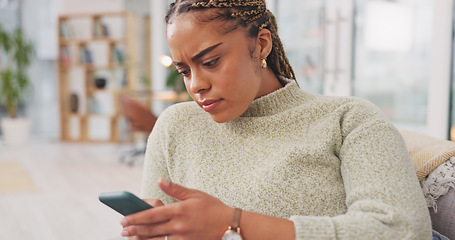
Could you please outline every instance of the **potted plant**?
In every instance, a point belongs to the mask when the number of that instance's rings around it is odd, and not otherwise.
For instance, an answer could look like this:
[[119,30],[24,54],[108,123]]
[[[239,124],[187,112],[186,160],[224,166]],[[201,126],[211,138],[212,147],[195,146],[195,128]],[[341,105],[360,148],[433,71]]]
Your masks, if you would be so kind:
[[166,81],[166,86],[168,87],[172,87],[173,90],[178,94],[179,94],[185,91],[186,88],[182,76],[175,67],[176,66],[171,65],[168,69],[168,73]]
[[0,104],[4,105],[8,114],[7,118],[2,119],[1,124],[3,135],[8,145],[18,145],[26,142],[28,138],[30,126],[30,120],[22,118],[18,118],[17,112],[18,106],[29,94],[31,89],[31,85],[28,77],[26,71],[32,60],[35,55],[33,44],[26,40],[21,29],[17,29],[11,32],[6,31],[0,24]]

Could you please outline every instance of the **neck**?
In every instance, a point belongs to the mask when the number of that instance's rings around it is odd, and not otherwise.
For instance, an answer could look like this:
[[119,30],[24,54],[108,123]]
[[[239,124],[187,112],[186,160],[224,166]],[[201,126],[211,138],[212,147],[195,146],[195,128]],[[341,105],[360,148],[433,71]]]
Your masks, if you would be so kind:
[[266,68],[268,69],[262,69],[262,84],[258,94],[256,97],[257,98],[261,97],[277,90],[283,87],[283,86],[275,75],[270,68]]

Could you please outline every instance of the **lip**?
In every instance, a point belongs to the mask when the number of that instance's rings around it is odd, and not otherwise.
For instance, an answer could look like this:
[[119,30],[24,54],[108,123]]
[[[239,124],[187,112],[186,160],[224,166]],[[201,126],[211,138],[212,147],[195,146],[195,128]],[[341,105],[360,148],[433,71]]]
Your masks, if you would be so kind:
[[222,99],[215,100],[209,99],[205,99],[201,101],[199,101],[199,103],[204,111],[209,112],[213,111],[221,102]]

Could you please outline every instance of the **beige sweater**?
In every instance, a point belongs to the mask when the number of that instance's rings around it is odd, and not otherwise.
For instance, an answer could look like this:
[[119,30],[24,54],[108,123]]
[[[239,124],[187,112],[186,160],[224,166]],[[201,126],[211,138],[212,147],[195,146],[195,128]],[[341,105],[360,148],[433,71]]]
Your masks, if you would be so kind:
[[226,123],[216,123],[192,101],[171,106],[161,114],[149,138],[145,160],[142,193],[143,198],[162,199],[166,204],[175,201],[163,193],[156,184],[158,177],[164,177],[187,187],[201,190],[218,198],[228,205],[267,215],[291,219],[295,226],[297,239],[431,239],[431,225],[428,211],[405,145],[399,133],[380,112],[375,106],[363,100],[351,97],[345,98],[321,96],[307,93],[299,89],[296,83],[291,82],[281,89],[255,100],[241,117]]

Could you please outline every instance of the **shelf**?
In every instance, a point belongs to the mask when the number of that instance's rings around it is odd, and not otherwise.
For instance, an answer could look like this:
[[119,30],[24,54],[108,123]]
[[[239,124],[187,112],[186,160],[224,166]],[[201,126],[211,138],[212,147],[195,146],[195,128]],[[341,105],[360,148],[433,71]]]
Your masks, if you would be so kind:
[[118,64],[113,64],[105,66],[99,66],[91,64],[68,64],[70,65],[64,64],[60,64],[60,67],[59,65],[61,71],[67,71],[71,69],[72,68],[83,68],[88,71],[92,71],[96,70],[107,69],[107,70],[112,69],[126,68],[126,66]]
[[126,42],[126,38],[121,38],[101,37],[93,37],[95,38],[88,39],[84,39],[64,38],[60,38],[59,41],[59,45],[61,46],[76,45],[80,46],[87,45],[98,42],[106,42],[109,44],[122,44]]
[[80,113],[66,112],[62,112],[63,116],[66,118],[73,117],[80,118],[97,117],[115,118],[119,118],[123,117],[123,115],[118,113],[116,114],[107,114],[89,113]]
[[67,14],[63,14],[59,16],[59,20],[66,20],[76,18],[100,18],[104,17],[121,16],[125,16],[130,12],[126,11],[117,11],[119,12],[114,12],[86,13],[77,13]]
[[67,118],[72,117],[76,117],[80,118],[78,117],[83,117],[84,114],[82,114],[71,112],[62,112],[63,115],[65,115],[63,116]]
[[[129,88],[133,81],[139,81],[137,70],[139,46],[138,33],[139,29],[136,16],[126,11],[115,12],[70,14],[59,16],[58,20],[60,60],[58,65],[59,73],[59,81],[61,128],[61,139],[65,141],[90,142],[116,142],[121,141],[127,130],[118,105],[118,92]],[[95,87],[95,81],[98,77],[106,79],[106,88],[100,89]],[[70,112],[71,108],[79,112]]]
[[129,95],[130,96],[137,97],[143,100],[152,101],[173,102],[181,102],[190,101],[191,99],[188,93],[187,92],[177,93],[174,91],[160,91],[156,92],[144,91],[126,91],[119,94],[121,94]]
[[94,87],[87,87],[87,94],[90,96],[94,95],[95,93],[102,92],[109,92],[109,89],[105,88],[102,89]]

